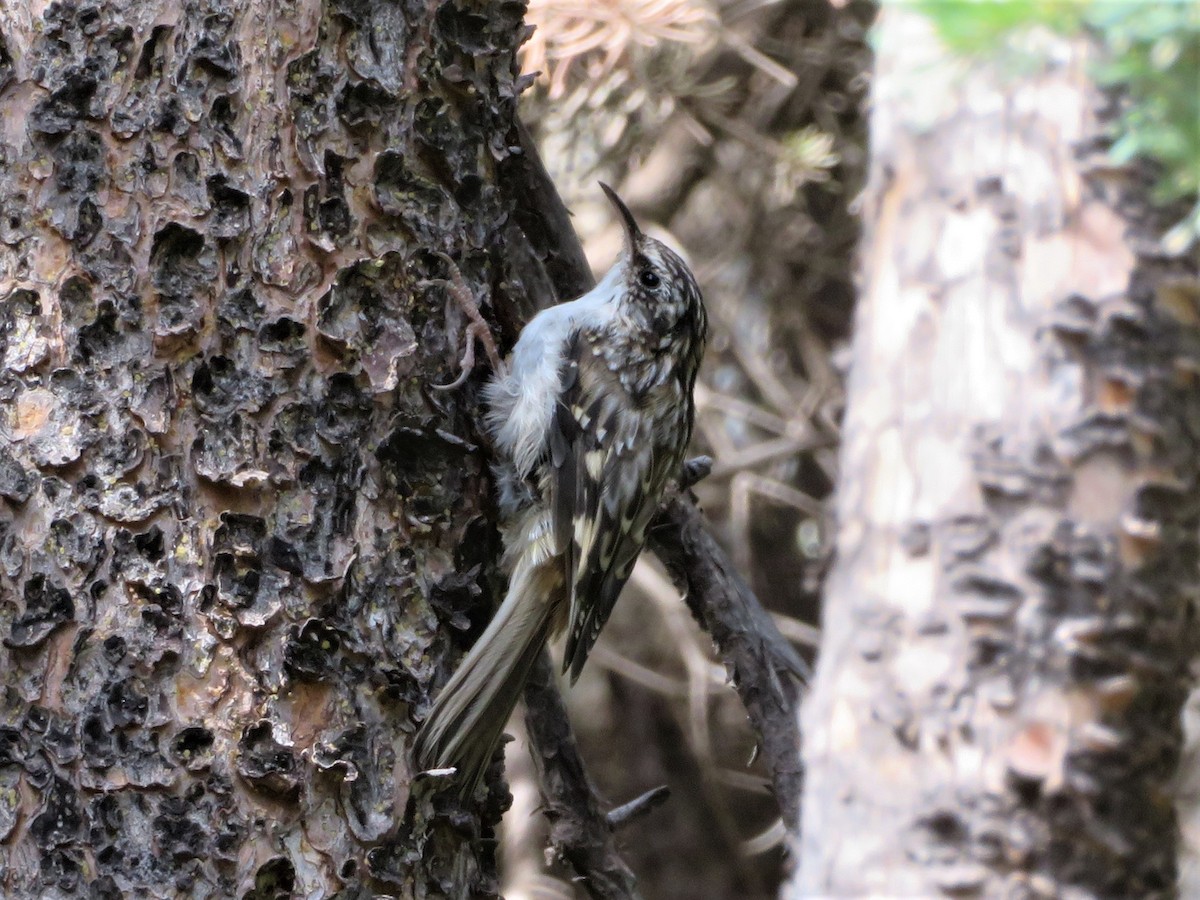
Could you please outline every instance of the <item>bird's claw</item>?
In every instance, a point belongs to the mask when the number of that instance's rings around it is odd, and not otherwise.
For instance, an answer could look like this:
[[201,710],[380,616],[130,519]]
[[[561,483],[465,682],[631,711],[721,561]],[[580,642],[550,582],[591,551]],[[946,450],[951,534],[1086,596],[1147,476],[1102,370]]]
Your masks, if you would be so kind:
[[463,356],[459,362],[460,370],[458,377],[448,384],[431,384],[432,389],[442,391],[452,390],[462,386],[473,371],[475,364],[475,341],[482,343],[494,372],[503,372],[503,363],[487,322],[483,319],[478,303],[453,259],[443,252],[434,253],[445,262],[449,270],[450,279],[431,279],[420,282],[421,286],[443,286],[468,320]]
[[466,328],[466,336],[463,356],[460,361],[460,373],[454,381],[446,384],[432,384],[431,388],[435,390],[444,391],[452,390],[462,386],[473,371],[475,363],[475,340],[482,340],[485,344],[492,339],[490,333],[485,323],[472,321]]

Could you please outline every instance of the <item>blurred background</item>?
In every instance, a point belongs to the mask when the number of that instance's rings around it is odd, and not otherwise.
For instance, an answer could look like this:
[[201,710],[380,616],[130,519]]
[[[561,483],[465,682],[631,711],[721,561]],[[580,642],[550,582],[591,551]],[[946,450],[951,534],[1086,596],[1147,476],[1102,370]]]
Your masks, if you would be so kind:
[[[821,576],[829,560],[822,506],[834,483],[842,395],[839,352],[848,337],[853,297],[853,252],[859,231],[851,205],[861,186],[865,163],[865,96],[871,59],[866,37],[875,4],[821,0],[709,3],[692,0],[532,1],[526,19],[537,28],[524,48],[523,69],[543,73],[523,98],[522,114],[570,211],[596,273],[602,273],[620,251],[621,231],[596,181],[613,184],[648,231],[684,252],[700,281],[711,320],[710,347],[697,391],[696,451],[712,455],[715,469],[696,491],[712,526],[783,630],[811,659]],[[754,737],[721,663],[655,559],[646,554],[568,702],[585,761],[601,795],[618,805],[662,783],[672,790],[667,804],[621,831],[622,844],[645,897],[773,897],[783,869],[777,809],[761,766],[753,763]],[[573,896],[569,887],[543,878],[541,818],[519,809],[505,819],[509,852],[505,896]],[[538,802],[522,744],[508,755],[516,801],[531,812]]]
[[[696,450],[715,458],[713,473],[696,490],[709,522],[786,636],[810,659],[816,643],[820,588],[831,557],[826,502],[833,490],[854,297],[859,197],[866,173],[872,30],[880,6],[869,0],[531,0],[526,21],[536,28],[523,49],[523,69],[541,74],[522,99],[522,114],[570,211],[596,273],[602,273],[620,249],[621,233],[596,181],[614,184],[647,230],[683,251],[702,285],[711,321],[710,348],[697,390]],[[753,761],[754,737],[723,667],[655,559],[644,557],[575,690],[566,693],[584,757],[601,796],[616,806],[662,783],[672,790],[668,804],[620,832],[624,851],[646,898],[763,898],[775,895],[785,868],[777,811],[763,769]],[[1101,48],[1095,75],[1112,100],[1111,160],[1148,159],[1153,198],[1171,210],[1166,246],[1187,246],[1200,232],[1196,147],[1200,147],[1200,4],[1111,0],[914,0],[882,4],[885,18],[899,7],[926,20],[930,53],[999,66],[1019,92],[1022,76],[1048,64],[1046,34],[1087,37]],[[506,896],[571,897],[574,889],[545,866],[538,798],[521,741],[510,746],[509,763],[516,808],[504,823]]]

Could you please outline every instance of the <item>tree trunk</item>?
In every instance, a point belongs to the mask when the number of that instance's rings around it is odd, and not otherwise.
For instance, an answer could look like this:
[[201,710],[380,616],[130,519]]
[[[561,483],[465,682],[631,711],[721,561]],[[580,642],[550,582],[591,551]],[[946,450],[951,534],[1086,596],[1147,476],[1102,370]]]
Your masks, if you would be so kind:
[[1098,99],[1076,47],[1049,70],[1019,81],[921,54],[935,43],[916,18],[889,12],[881,26],[862,294],[857,318],[838,502],[837,561],[829,579],[817,676],[805,713],[806,793],[793,896],[1160,896],[1174,891],[1176,829],[1167,791],[1180,748],[1179,716],[1193,653],[1198,511],[1200,312],[1196,259],[1168,259],[1139,237],[1137,177],[1097,166]]
[[477,377],[462,391],[434,395],[428,385],[453,379],[461,349],[461,319],[442,285],[449,253],[477,293],[507,305],[508,214],[495,184],[512,146],[522,5],[511,3],[379,4],[213,0],[189,4],[97,2],[0,7],[0,209],[0,392],[0,636],[0,893],[7,897],[97,896],[304,897],[495,893],[490,837],[507,797],[495,791],[475,816],[452,818],[411,787],[406,752],[414,712],[467,644],[491,590],[494,533],[486,516],[486,464],[475,434]]

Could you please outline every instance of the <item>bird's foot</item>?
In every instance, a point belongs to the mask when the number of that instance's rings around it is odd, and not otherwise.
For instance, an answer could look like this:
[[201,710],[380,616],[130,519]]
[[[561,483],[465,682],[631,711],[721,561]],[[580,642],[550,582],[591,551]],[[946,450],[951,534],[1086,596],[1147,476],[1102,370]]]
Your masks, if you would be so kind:
[[460,370],[458,377],[448,384],[432,384],[432,388],[442,391],[454,390],[465,383],[475,367],[475,346],[477,341],[482,344],[494,372],[503,373],[503,363],[489,326],[480,311],[479,304],[454,260],[446,254],[438,252],[438,256],[446,263],[450,275],[449,279],[430,279],[420,282],[424,286],[443,286],[468,320],[465,330],[465,344],[463,354],[459,362]]

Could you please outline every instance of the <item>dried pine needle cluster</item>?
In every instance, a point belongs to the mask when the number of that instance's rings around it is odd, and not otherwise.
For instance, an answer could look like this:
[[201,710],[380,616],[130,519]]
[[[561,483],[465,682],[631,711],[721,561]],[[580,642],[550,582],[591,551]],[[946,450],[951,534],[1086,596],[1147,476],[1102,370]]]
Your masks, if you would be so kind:
[[725,50],[747,62],[767,81],[786,93],[797,89],[796,75],[754,46],[754,40],[723,21],[736,4],[698,0],[531,0],[526,20],[536,28],[522,50],[522,69],[539,76],[523,99],[523,116],[541,138],[543,154],[569,205],[590,196],[596,176],[607,177],[651,145],[672,120],[681,117],[709,143],[732,137],[756,161],[743,169],[745,177],[761,171],[777,208],[787,206],[807,183],[829,183],[832,169],[840,163],[832,134],[812,124],[780,140],[767,136],[733,111],[739,93],[735,79],[720,72],[714,61]]
[[620,65],[636,64],[635,56],[644,56],[688,47],[698,54],[714,44],[720,23],[714,10],[706,4],[693,0],[530,0],[526,21],[535,26],[535,31],[523,50],[523,69],[528,72],[542,72],[548,99],[557,100],[580,85],[602,83]]
[[806,183],[825,183],[830,180],[833,167],[841,160],[834,146],[834,137],[813,125],[809,125],[785,138],[777,155],[774,171],[774,194],[778,201],[784,203],[790,202]]
[[537,27],[522,50],[522,70],[541,75],[522,100],[523,116],[541,137],[543,154],[570,204],[584,197],[580,188],[606,172],[613,160],[629,156],[643,139],[658,132],[684,97],[718,96],[727,85],[701,83],[699,62],[718,45],[722,27],[714,7],[699,0],[531,0],[526,20]]

